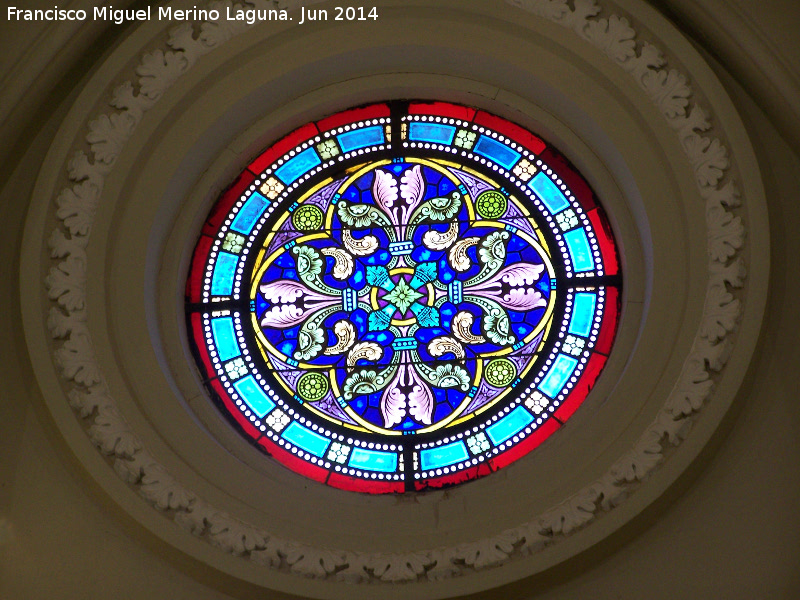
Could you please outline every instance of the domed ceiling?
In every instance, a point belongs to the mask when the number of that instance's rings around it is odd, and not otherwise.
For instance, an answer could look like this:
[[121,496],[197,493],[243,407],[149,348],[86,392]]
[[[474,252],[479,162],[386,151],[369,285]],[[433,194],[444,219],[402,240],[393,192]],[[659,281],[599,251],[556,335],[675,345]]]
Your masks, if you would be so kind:
[[380,2],[375,20],[338,20],[329,4],[304,3],[304,11],[329,10],[330,20],[284,21],[150,22],[134,26],[83,84],[54,140],[31,202],[23,258],[24,325],[38,384],[66,445],[79,457],[88,475],[140,529],[195,564],[212,566],[233,584],[318,598],[391,597],[439,598],[485,590],[538,575],[578,555],[589,555],[669,492],[726,418],[757,344],[766,296],[769,250],[764,193],[753,149],[728,95],[705,61],[664,18],[640,4],[523,0],[507,2]]

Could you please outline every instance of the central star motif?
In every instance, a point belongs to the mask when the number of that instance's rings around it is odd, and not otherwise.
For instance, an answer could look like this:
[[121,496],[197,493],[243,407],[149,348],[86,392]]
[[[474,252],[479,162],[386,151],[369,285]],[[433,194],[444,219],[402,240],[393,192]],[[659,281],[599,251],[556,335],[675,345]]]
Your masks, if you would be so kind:
[[403,316],[413,304],[418,300],[425,296],[418,292],[408,285],[405,280],[401,278],[397,283],[393,289],[384,296],[384,300],[395,306],[399,311]]

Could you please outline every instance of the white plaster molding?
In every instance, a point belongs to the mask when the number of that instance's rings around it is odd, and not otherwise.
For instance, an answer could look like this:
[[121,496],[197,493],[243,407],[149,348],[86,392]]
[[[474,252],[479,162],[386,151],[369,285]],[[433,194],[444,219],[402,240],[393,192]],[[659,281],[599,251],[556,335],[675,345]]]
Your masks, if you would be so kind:
[[[51,234],[49,244],[55,264],[44,281],[52,304],[46,326],[59,342],[53,358],[64,378],[73,386],[68,399],[80,418],[91,421],[87,431],[98,450],[112,458],[115,471],[148,502],[187,531],[230,553],[267,567],[290,571],[310,578],[356,581],[406,582],[420,579],[439,580],[502,564],[521,554],[537,552],[590,523],[602,512],[613,510],[662,463],[666,446],[679,444],[687,437],[694,415],[703,408],[731,352],[731,337],[743,308],[735,290],[744,286],[745,262],[738,254],[745,236],[745,226],[733,210],[742,203],[734,181],[730,180],[728,150],[724,143],[705,134],[711,129],[711,119],[692,99],[693,93],[685,75],[669,67],[661,51],[649,43],[637,43],[637,33],[624,16],[598,17],[602,8],[593,0],[575,0],[572,7],[564,0],[506,0],[517,7],[570,29],[632,76],[676,132],[706,203],[709,278],[703,316],[694,344],[677,381],[664,406],[633,447],[600,478],[535,519],[491,537],[458,546],[394,554],[361,553],[302,545],[280,538],[220,511],[175,480],[148,452],[116,406],[94,354],[86,317],[87,245],[104,183],[118,156],[144,116],[172,84],[206,54],[249,27],[235,22],[196,24],[181,25],[171,30],[166,48],[145,53],[135,70],[137,77],[113,89],[111,105],[119,110],[99,115],[88,122],[89,155],[77,149],[66,167],[71,184],[55,198],[56,215],[62,225]],[[256,8],[275,8],[270,0],[252,0]],[[216,7],[232,5],[228,1],[210,3]]]

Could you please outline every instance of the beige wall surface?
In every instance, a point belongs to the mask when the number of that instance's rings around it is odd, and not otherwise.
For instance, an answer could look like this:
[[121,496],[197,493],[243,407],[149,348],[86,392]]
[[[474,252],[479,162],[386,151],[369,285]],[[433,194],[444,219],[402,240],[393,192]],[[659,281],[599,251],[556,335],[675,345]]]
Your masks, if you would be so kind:
[[[800,265],[800,158],[793,134],[763,106],[775,89],[751,89],[738,65],[711,62],[737,107],[756,149],[768,199],[772,265],[767,312],[758,350],[732,412],[712,443],[667,496],[590,558],[577,558],[541,576],[486,592],[479,597],[511,599],[713,599],[734,600],[800,598],[800,412],[798,374],[800,366]],[[229,588],[230,581],[210,569],[203,569],[146,535],[90,482],[63,442],[43,405],[25,348],[18,284],[23,225],[37,172],[76,86],[103,50],[91,41],[113,44],[124,28],[110,34],[94,26],[71,32],[66,26],[51,28],[57,46],[66,50],[60,58],[50,46],[37,55],[23,29],[3,22],[3,82],[11,82],[0,91],[3,121],[0,130],[0,221],[4,229],[0,241],[0,382],[0,598],[12,600],[129,598],[216,599],[255,597],[252,590]],[[781,40],[781,70],[793,71],[800,48],[796,37],[787,40],[782,11],[792,12],[792,2],[761,5],[760,35]],[[727,53],[710,37],[694,40],[701,50],[723,60]],[[686,3],[675,1],[668,12],[690,18]],[[712,27],[705,20],[686,35]],[[716,25],[724,29],[727,19],[719,18]],[[165,519],[163,527],[176,527]],[[40,27],[34,37],[43,39]]]

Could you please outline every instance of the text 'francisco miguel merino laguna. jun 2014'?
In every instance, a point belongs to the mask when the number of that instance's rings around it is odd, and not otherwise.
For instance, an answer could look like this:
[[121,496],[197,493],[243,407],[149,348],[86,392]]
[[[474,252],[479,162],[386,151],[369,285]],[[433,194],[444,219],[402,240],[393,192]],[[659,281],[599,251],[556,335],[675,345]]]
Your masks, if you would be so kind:
[[30,21],[83,21],[90,19],[97,21],[109,21],[119,25],[133,21],[167,20],[174,21],[219,21],[223,20],[245,22],[250,25],[260,21],[294,21],[297,16],[297,24],[316,21],[373,21],[378,19],[378,12],[376,7],[350,6],[336,6],[330,9],[308,9],[301,6],[298,14],[292,17],[287,9],[246,9],[227,6],[223,10],[215,9],[176,9],[172,7],[149,7],[141,9],[115,9],[110,6],[96,7],[90,11],[79,9],[63,9],[56,6],[49,9],[24,9],[12,6],[7,8],[7,20],[21,22]]

